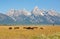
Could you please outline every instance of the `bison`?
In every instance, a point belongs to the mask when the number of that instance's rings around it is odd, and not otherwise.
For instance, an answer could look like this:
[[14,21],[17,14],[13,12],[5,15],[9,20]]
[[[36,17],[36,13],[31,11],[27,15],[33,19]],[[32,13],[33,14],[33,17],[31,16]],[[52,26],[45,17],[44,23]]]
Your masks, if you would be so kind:
[[31,30],[32,29],[33,30],[35,28],[29,27],[24,27],[22,28]]
[[22,28],[32,30],[30,29],[34,30],[32,29],[37,29],[39,27],[24,27]]
[[12,27],[9,27],[9,29],[12,29]]

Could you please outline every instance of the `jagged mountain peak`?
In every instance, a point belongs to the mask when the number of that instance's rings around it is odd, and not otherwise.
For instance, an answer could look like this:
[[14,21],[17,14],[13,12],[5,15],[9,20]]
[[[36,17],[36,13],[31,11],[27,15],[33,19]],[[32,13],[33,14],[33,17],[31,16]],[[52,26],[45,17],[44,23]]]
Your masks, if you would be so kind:
[[10,15],[15,14],[16,10],[14,9],[10,9],[7,13],[7,15]]
[[39,6],[34,6],[36,7],[32,10],[34,11],[38,11],[41,10],[37,7]]
[[36,6],[32,11],[32,13],[36,16],[40,15],[43,16],[44,16],[44,10],[42,9],[40,9]]
[[58,16],[58,12],[57,12],[53,9],[52,9],[48,11],[48,14],[52,16]]
[[30,12],[24,8],[25,9],[17,10],[13,9],[9,10],[6,14],[14,20],[16,24],[17,23],[20,24],[20,23],[23,24],[29,24],[27,23],[34,24],[60,24],[60,13],[59,15],[56,11],[52,10],[47,10],[39,9],[37,6]]
[[30,16],[32,14],[24,8],[24,9],[21,10],[21,13],[26,16]]
[[12,9],[7,12],[8,17],[10,15],[11,16],[15,16],[13,15],[17,16],[22,14],[25,15],[31,15],[31,13],[24,8],[25,9],[19,10]]

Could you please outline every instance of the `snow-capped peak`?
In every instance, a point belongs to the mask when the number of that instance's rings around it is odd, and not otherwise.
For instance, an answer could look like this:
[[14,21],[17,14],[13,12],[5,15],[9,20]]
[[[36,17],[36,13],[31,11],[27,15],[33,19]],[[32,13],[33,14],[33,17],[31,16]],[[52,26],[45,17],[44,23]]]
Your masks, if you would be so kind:
[[34,11],[39,11],[40,10],[37,5],[33,10]]
[[48,11],[48,14],[52,16],[57,16],[58,15],[56,11],[51,9],[51,10]]
[[24,9],[21,10],[21,13],[26,16],[30,16],[32,14],[24,8]]
[[32,13],[36,16],[40,15],[43,16],[44,16],[43,12],[44,14],[44,10],[40,10],[37,6],[33,9]]
[[16,9],[10,9],[7,13],[7,15],[11,15],[14,14],[15,10]]

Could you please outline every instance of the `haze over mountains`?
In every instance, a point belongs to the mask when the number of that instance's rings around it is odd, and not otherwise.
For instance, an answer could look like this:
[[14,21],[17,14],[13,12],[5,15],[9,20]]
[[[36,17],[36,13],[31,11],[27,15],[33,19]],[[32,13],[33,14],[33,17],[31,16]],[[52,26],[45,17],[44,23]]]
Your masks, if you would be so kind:
[[57,12],[53,10],[49,10],[45,11],[47,10],[43,10],[39,9],[37,6],[30,12],[25,9],[19,10],[12,9],[10,10],[5,14],[0,13],[0,24],[8,24],[6,25],[10,24],[13,25],[14,24],[18,25],[19,24],[60,24],[60,13]]

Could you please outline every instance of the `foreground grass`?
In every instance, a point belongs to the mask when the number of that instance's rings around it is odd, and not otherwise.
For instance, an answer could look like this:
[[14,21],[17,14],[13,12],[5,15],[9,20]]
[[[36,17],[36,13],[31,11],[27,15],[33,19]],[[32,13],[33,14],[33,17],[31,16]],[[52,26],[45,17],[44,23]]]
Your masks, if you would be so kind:
[[[23,27],[29,27],[27,26],[0,26],[0,39],[60,39],[60,26],[38,26],[37,25],[38,29],[31,30],[23,29]],[[14,29],[14,27],[19,27],[19,29]],[[12,27],[12,29],[9,29],[9,27]],[[43,27],[43,29],[39,29],[42,27]],[[32,27],[33,27],[33,26],[32,25]]]
[[38,36],[31,36],[31,39],[60,39],[60,33],[54,33],[56,34],[52,34],[47,36],[43,34]]

